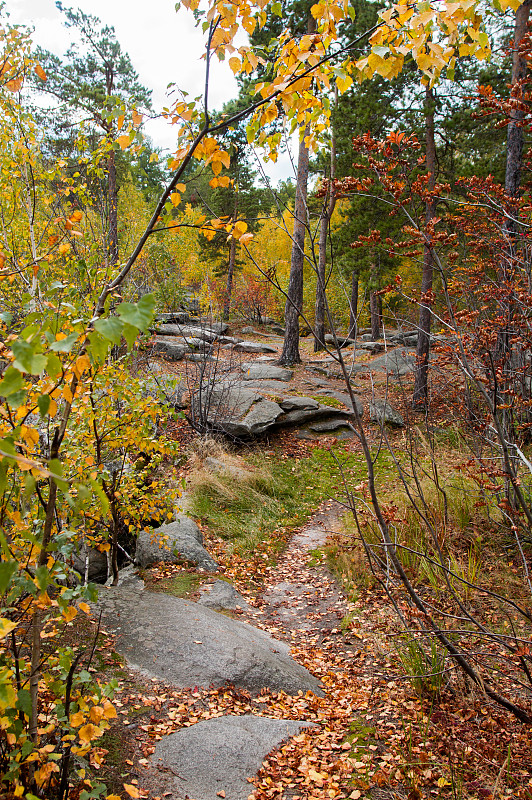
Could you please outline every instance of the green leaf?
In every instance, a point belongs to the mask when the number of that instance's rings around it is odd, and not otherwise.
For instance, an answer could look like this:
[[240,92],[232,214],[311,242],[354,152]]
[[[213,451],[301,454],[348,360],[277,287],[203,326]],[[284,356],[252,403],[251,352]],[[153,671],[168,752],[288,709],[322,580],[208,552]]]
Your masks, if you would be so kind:
[[107,339],[115,344],[119,345],[121,340],[123,327],[124,323],[116,317],[109,317],[107,318],[97,320],[94,325],[95,329]]
[[124,324],[123,331],[123,335],[128,345],[130,350],[133,346],[135,341],[138,334],[138,328],[132,325],[128,324]]
[[17,565],[16,561],[0,561],[0,595],[3,595],[6,591],[12,576],[17,571]]
[[17,708],[21,710],[27,717],[31,717],[32,711],[32,707],[31,696],[29,690],[25,689],[19,689],[17,695],[17,700],[16,704]]
[[35,576],[37,584],[39,588],[43,593],[47,588],[52,582],[49,569],[45,566],[39,566],[35,571]]
[[12,394],[21,390],[24,384],[24,382],[20,371],[11,366],[6,371],[2,380],[0,383],[0,396],[8,397]]
[[9,312],[0,312],[0,320],[6,324],[8,327],[11,323],[12,317],[13,315]]
[[155,296],[151,294],[143,296],[137,304],[126,303],[124,302],[119,305],[117,309],[119,316],[123,321],[133,326],[142,331],[146,331],[153,318],[153,313],[155,306]]
[[272,13],[280,17],[282,16],[282,6],[280,2],[274,2],[271,7],[271,9]]
[[12,342],[11,346],[16,359],[12,366],[22,372],[26,372],[32,375],[39,375],[45,369],[47,360],[46,356],[36,353],[36,348],[41,346],[38,340],[32,344],[20,338]]
[[53,379],[57,378],[61,374],[62,370],[62,364],[58,356],[52,353],[49,353],[48,357],[46,369],[49,376]]
[[51,400],[50,395],[46,394],[38,397],[37,403],[41,417],[46,417],[48,413],[50,406]]
[[87,349],[87,351],[93,363],[103,363],[107,355],[109,348],[109,340],[96,331],[94,331],[89,334],[88,338],[90,343]]
[[70,352],[73,346],[78,338],[78,333],[75,332],[71,334],[60,340],[57,340],[50,345],[50,350],[57,352]]

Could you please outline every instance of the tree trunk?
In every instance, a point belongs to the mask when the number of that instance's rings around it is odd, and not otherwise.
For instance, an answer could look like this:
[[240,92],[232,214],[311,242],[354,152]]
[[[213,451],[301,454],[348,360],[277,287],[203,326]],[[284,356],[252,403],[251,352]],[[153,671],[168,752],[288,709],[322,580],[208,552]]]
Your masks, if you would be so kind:
[[[517,198],[520,192],[523,144],[523,111],[515,108],[511,113],[507,133],[507,143],[505,188],[508,195]],[[519,55],[519,46],[527,30],[528,22],[532,5],[532,0],[525,0],[516,12],[513,42],[512,69],[511,86],[515,87],[525,78],[527,69],[527,61]],[[523,95],[519,91],[519,96]]]
[[296,193],[294,211],[294,222],[289,283],[285,308],[285,334],[282,353],[279,361],[279,365],[289,365],[301,362],[299,351],[299,317],[302,310],[303,300],[303,274],[305,237],[307,226],[307,188],[309,164],[309,150],[305,143],[305,139],[309,132],[308,127],[304,132],[299,147]]
[[348,337],[351,338],[356,338],[358,327],[358,294],[359,286],[358,271],[353,270],[351,285],[350,308],[350,317]]
[[119,258],[118,241],[118,195],[115,156],[114,150],[112,148],[108,157],[108,193],[109,213],[108,246],[108,251],[109,267],[114,268],[118,263]]
[[381,321],[379,297],[376,291],[372,291],[370,294],[370,318],[371,334],[373,341],[377,340],[380,336],[381,332],[380,320]]
[[[336,154],[336,141],[334,129],[332,127],[331,140],[330,169],[330,177],[329,190],[327,196],[324,200],[320,222],[317,281],[316,288],[315,321],[314,353],[325,348],[325,329],[326,283],[327,242],[330,223],[336,202],[336,198],[333,183],[335,176]],[[335,85],[335,105],[338,95],[337,87]]]
[[237,240],[232,236],[230,244],[226,291],[224,300],[223,319],[227,323],[229,320],[231,299],[232,293],[234,270],[236,259],[236,246]]
[[[433,261],[432,250],[428,243],[424,247],[420,305],[418,325],[418,339],[416,353],[416,362],[414,390],[412,403],[414,408],[425,408],[428,401],[428,375],[430,352],[430,336],[432,316],[431,305],[431,295],[433,283]],[[426,166],[428,175],[427,190],[433,191],[436,181],[436,154],[434,120],[434,92],[427,86],[425,96],[425,126],[426,148]],[[426,202],[425,217],[426,227],[434,219],[436,210],[436,202],[431,199]]]

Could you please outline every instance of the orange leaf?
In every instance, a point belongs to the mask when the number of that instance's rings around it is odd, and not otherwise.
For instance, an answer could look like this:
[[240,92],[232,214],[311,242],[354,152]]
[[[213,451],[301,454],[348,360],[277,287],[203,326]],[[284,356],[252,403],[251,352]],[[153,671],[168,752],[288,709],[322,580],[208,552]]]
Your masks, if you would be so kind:
[[133,798],[139,798],[140,796],[139,790],[134,786],[130,784],[123,784],[125,791]]
[[116,141],[119,145],[122,150],[125,150],[130,144],[130,139],[129,135],[122,135],[116,139]]
[[102,732],[101,732],[100,728],[91,723],[88,723],[80,729],[78,733],[80,741],[88,744],[92,741],[100,736]]
[[34,70],[37,75],[41,80],[46,81],[47,79],[46,73],[44,71],[41,65],[37,64],[34,69]]
[[23,78],[24,77],[20,76],[12,79],[5,84],[7,89],[12,92],[18,92],[21,88],[23,84]]

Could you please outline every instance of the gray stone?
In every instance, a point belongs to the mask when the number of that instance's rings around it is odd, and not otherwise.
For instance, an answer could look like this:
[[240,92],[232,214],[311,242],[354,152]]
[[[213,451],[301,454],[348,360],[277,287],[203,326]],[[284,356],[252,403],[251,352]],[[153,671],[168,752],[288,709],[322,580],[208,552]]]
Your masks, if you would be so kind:
[[[244,388],[240,385],[219,383],[208,389],[194,395],[193,402],[196,414],[201,413],[211,428],[237,438],[247,437],[260,434],[273,425],[282,412],[279,405],[264,398],[255,391]],[[200,411],[198,407],[200,402],[203,407]]]
[[215,322],[211,321],[202,322],[202,326],[210,330],[219,335],[226,334],[229,329],[229,327],[227,323],[219,321]]
[[285,393],[288,387],[285,382],[270,380],[256,380],[254,381],[246,381],[241,384],[247,388],[254,388],[260,390],[261,393],[269,393],[281,395]]
[[311,431],[319,433],[324,432],[334,431],[342,427],[349,427],[350,423],[349,421],[343,417],[333,417],[328,419],[312,423],[308,426]]
[[245,365],[242,369],[245,370],[244,376],[244,380],[269,380],[290,381],[293,376],[293,371],[291,370],[269,364],[254,364],[250,366]]
[[205,353],[186,353],[185,356],[185,360],[194,363],[215,362],[216,360],[214,357]]
[[192,562],[202,569],[209,571],[214,571],[218,570],[218,565],[203,546],[202,534],[195,522],[181,511],[174,522],[151,531],[142,531],[138,533],[135,563],[142,568],[146,568],[158,562],[171,563],[178,563],[183,560]]
[[368,341],[359,341],[355,343],[354,349],[355,351],[360,349],[374,354],[378,352],[382,352],[385,346],[382,342]]
[[269,345],[261,343],[253,342],[241,342],[234,345],[233,348],[235,351],[249,353],[275,353],[277,352],[275,348]]
[[277,422],[277,424],[286,425],[292,425],[304,423],[313,420],[328,418],[332,416],[348,418],[352,417],[352,411],[347,410],[343,411],[333,407],[319,404],[317,408],[297,408],[291,411],[286,412]]
[[153,353],[160,353],[163,358],[170,361],[178,361],[183,359],[186,349],[185,345],[168,339],[158,338],[157,336],[153,342],[152,347]]
[[235,336],[227,336],[221,335],[217,337],[216,343],[222,345],[231,344],[231,345],[239,343],[243,341],[243,339],[239,337]]
[[[345,347],[349,345],[354,344],[355,340],[350,338],[339,335],[336,338],[336,340],[341,348]],[[324,339],[327,344],[335,346],[335,338],[332,334],[325,334]]]
[[84,582],[86,565],[86,560],[88,557],[88,582],[104,583],[107,579],[108,575],[108,564],[107,557],[105,552],[101,552],[94,548],[87,548],[83,543],[78,552],[73,553],[71,559],[72,567],[81,575],[81,582]]
[[164,789],[173,791],[169,799],[186,796],[198,800],[219,800],[219,793],[225,793],[226,800],[246,800],[253,788],[247,780],[258,772],[266,755],[290,737],[296,735],[304,728],[310,727],[310,723],[294,720],[280,720],[266,717],[226,715],[202,721],[163,738],[158,742],[152,760],[153,766],[161,765],[164,771]]
[[416,358],[415,351],[405,351],[397,349],[398,350],[388,351],[383,355],[373,360],[366,368],[378,371],[384,371],[396,377],[400,377],[413,372],[416,365]]
[[246,326],[241,329],[241,333],[245,335],[253,334],[254,330],[251,326]]
[[234,610],[238,608],[245,609],[248,605],[245,600],[229,582],[222,580],[217,580],[212,585],[205,587],[202,591],[201,596],[197,602],[202,605],[215,610]]
[[377,399],[369,403],[369,415],[371,421],[381,424],[388,424],[397,427],[405,427],[404,419],[398,411],[386,401]]
[[[353,410],[353,406],[349,394],[332,389],[325,389],[320,393],[326,396],[330,396],[342,403],[350,410]],[[364,411],[363,404],[355,396],[355,403],[357,412],[359,416],[363,416]]]
[[291,657],[289,646],[248,624],[233,619],[193,602],[162,593],[139,591],[125,587],[102,588],[99,594],[98,607],[103,611],[105,629],[117,636],[116,650],[126,658],[130,666],[179,688],[194,686],[222,686],[228,682],[254,693],[259,693],[263,688],[295,694],[299,691],[320,692],[318,680]]
[[284,397],[280,403],[281,408],[286,412],[304,409],[319,409],[319,402],[310,397],[298,396],[292,396],[290,397]]

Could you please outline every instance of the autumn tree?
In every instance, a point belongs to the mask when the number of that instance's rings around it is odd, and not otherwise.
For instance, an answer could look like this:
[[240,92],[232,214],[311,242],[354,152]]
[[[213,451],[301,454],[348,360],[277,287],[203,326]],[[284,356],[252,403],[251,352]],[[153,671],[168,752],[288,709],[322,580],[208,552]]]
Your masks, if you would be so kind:
[[99,19],[82,11],[65,8],[58,4],[65,17],[65,25],[79,34],[80,44],[74,42],[62,58],[39,49],[36,54],[47,74],[47,82],[37,87],[53,97],[57,103],[54,111],[58,129],[56,148],[61,146],[61,138],[68,151],[72,150],[72,131],[79,129],[72,123],[85,122],[88,126],[87,136],[95,132],[96,138],[93,149],[99,149],[101,158],[105,165],[105,209],[107,248],[109,265],[117,265],[119,258],[117,152],[129,146],[136,138],[135,131],[143,120],[140,111],[150,108],[150,93],[142,86],[127,54],[123,53],[112,27],[102,26]]

